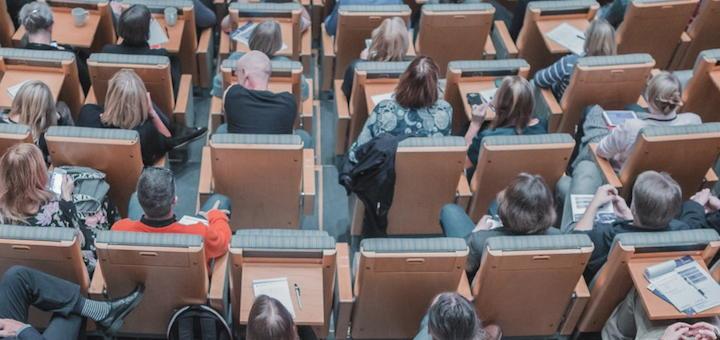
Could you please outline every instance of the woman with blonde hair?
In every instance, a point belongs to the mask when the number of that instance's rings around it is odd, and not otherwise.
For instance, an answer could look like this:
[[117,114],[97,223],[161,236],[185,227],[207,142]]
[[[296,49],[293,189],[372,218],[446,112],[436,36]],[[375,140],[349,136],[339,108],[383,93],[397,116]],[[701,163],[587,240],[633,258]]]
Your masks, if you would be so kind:
[[[468,180],[472,178],[484,137],[503,135],[531,135],[547,133],[546,123],[537,118],[533,117],[534,102],[533,93],[529,83],[526,79],[518,76],[504,78],[492,101],[481,105],[473,106],[471,123],[465,135],[465,141],[468,146],[466,164]],[[492,111],[496,116],[490,123],[488,128],[482,129],[485,118]]]
[[173,137],[170,132],[168,120],[162,116],[154,106],[143,82],[133,70],[127,69],[121,69],[109,81],[104,107],[94,104],[87,104],[82,107],[77,124],[79,126],[98,128],[110,128],[136,130],[139,134],[143,163],[147,166],[153,165],[168,152],[174,148],[198,138],[206,132],[206,128],[194,129],[188,135]]
[[617,55],[617,45],[615,39],[615,30],[608,22],[602,19],[596,19],[591,24],[585,33],[584,53],[580,55],[571,54],[563,57],[551,65],[544,69],[537,72],[534,77],[534,81],[535,85],[541,88],[550,88],[557,99],[560,100],[570,81],[575,66],[581,57],[606,56]]
[[362,61],[376,61],[380,62],[401,61],[406,60],[409,46],[409,36],[407,26],[404,20],[398,17],[387,18],[376,28],[372,31],[370,44],[361,53],[359,59],[352,61],[345,71],[342,87],[343,92],[349,102],[353,83],[355,66]]
[[44,135],[50,126],[59,125],[69,125],[69,122],[61,118],[56,108],[53,96],[48,86],[40,80],[30,80],[22,85],[14,97],[10,111],[0,119],[0,123],[19,124],[23,124],[30,127],[31,132],[34,143],[41,149],[45,159],[49,164],[49,153]]
[[68,175],[64,176],[59,195],[48,189],[48,169],[44,161],[42,153],[37,146],[27,143],[22,143],[11,146],[0,159],[0,223],[33,227],[56,227],[71,228],[76,230],[80,239],[86,262],[93,258],[94,246],[93,242],[94,238],[93,231],[85,226],[80,220],[73,202],[72,194],[74,189],[73,181]]

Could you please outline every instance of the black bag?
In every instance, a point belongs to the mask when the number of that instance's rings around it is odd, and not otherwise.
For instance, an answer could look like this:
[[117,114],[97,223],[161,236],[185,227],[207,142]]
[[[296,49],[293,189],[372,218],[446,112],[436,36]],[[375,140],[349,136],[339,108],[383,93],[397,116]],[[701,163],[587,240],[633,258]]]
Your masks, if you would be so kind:
[[193,340],[197,339],[206,340],[232,340],[232,335],[231,330],[225,321],[219,313],[208,306],[202,305],[190,305],[182,308],[175,312],[170,320],[167,331],[167,339],[174,340]]

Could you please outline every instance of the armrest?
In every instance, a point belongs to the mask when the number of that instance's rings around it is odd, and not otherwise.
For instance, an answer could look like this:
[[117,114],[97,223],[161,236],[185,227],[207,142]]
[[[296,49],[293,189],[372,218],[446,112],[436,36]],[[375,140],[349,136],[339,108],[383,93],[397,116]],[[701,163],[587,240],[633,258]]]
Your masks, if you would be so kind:
[[222,314],[226,311],[225,306],[225,297],[228,287],[228,265],[229,253],[227,253],[215,260],[211,275],[210,285],[208,293],[208,300],[211,307]]
[[190,126],[194,126],[194,114],[193,96],[192,75],[188,74],[183,74],[181,77],[174,109],[173,116],[176,122]]
[[461,275],[461,279],[458,286],[457,291],[457,293],[468,299],[469,301],[473,301],[473,297],[467,275]]
[[106,298],[104,294],[106,285],[99,261],[98,260],[88,291],[88,297],[92,299],[99,300],[105,300]]
[[408,34],[408,38],[409,44],[408,49],[406,55],[409,57],[413,57],[417,55],[416,49],[415,48],[415,44],[412,43],[414,39],[414,31],[413,29],[409,29]]
[[602,173],[604,178],[606,179],[607,183],[620,190],[623,186],[618,176],[609,161],[597,155],[597,143],[591,143],[589,145],[591,153],[595,160]]
[[314,210],[315,190],[315,154],[313,149],[303,149],[303,181],[302,186],[303,190],[302,194],[303,200],[303,206],[305,215],[312,215]]
[[307,99],[302,102],[302,106],[300,114],[300,118],[302,125],[302,129],[313,135],[312,122],[315,110],[315,104],[313,94],[313,84],[311,79],[305,79],[306,83],[307,83],[309,95]]
[[215,132],[219,126],[223,123],[224,119],[223,110],[223,103],[222,98],[216,97],[211,97],[210,108],[208,116],[209,121],[208,122],[208,135],[209,135]]
[[200,170],[198,189],[199,194],[207,193],[208,194],[212,193],[212,179],[211,146],[204,146],[202,149],[201,163]]
[[483,59],[488,60],[496,59],[497,55],[497,52],[494,44],[492,40],[492,33],[491,33],[486,40],[485,43],[483,50]]
[[196,53],[198,68],[198,74],[201,88],[209,88],[212,82],[213,72],[212,68],[213,64],[213,45],[212,47],[213,39],[213,28],[207,28],[201,32]]
[[712,189],[712,188],[718,181],[718,177],[716,173],[713,168],[710,168],[704,177],[703,188],[708,188]]
[[[642,95],[638,97],[637,105],[638,105],[643,108],[643,109],[648,110],[649,106],[648,104]],[[655,75],[654,73],[653,76]]]
[[336,155],[344,154],[346,150],[346,140],[351,119],[349,111],[349,107],[348,100],[342,90],[342,84],[343,80],[335,80],[334,91],[336,111],[338,118],[336,127],[337,131],[336,138]]
[[333,38],[327,32],[324,23],[321,26],[321,38],[323,54],[321,60],[322,74],[321,91],[328,91],[331,89],[332,85],[335,57],[334,45]]
[[683,32],[680,37],[680,40],[674,54],[669,66],[669,70],[675,70],[684,69],[686,56],[692,42],[692,38],[687,32]]
[[491,33],[491,38],[494,45],[497,50],[497,58],[500,59],[516,58],[518,54],[518,49],[511,37],[508,29],[505,23],[499,19],[494,22],[494,27]]
[[545,89],[535,86],[536,91],[535,98],[541,98],[535,106],[535,115],[539,117],[544,117],[548,119],[548,132],[554,132],[558,131],[563,113],[562,108],[550,89]]
[[94,87],[92,86],[91,86],[85,99],[84,105],[85,104],[98,104],[97,101],[97,99],[95,95]]
[[312,38],[313,40],[312,32],[313,28],[311,24],[311,27],[306,31],[302,33],[301,40],[301,44],[300,59],[303,65],[303,74],[308,78],[312,78],[311,73],[311,68],[314,66],[312,62]]
[[560,332],[561,335],[571,335],[575,330],[577,323],[583,312],[590,298],[590,293],[583,277],[580,278],[575,288],[571,299],[569,308]]
[[337,290],[335,312],[337,313],[335,319],[336,325],[336,329],[335,333],[336,339],[345,339],[347,336],[354,299],[352,287],[352,279],[350,261],[350,251],[347,243],[337,243],[336,248],[337,255],[336,268],[337,272],[336,283]]
[[470,201],[472,197],[472,192],[469,185],[467,178],[464,172],[462,172],[458,184],[456,196],[456,202],[463,210],[467,210]]
[[219,55],[218,65],[220,65],[220,62],[228,58],[231,52],[231,44],[229,34],[222,32],[221,31],[219,40],[218,57]]

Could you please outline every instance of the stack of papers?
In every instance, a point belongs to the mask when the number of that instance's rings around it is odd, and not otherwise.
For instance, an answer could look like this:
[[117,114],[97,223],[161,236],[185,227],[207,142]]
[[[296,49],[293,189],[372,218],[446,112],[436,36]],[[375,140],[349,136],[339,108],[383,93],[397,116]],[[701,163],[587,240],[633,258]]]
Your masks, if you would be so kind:
[[665,262],[646,268],[644,276],[650,283],[647,288],[664,300],[670,303],[681,312],[690,315],[696,314],[720,305],[720,285],[712,279],[708,272],[688,255],[678,259]]
[[[571,197],[571,205],[574,222],[578,222],[582,217],[593,199],[594,195],[585,195],[573,194]],[[598,223],[611,223],[615,221],[616,217],[614,209],[611,203],[608,203],[599,208],[594,220]]]
[[480,96],[484,103],[488,103],[492,102],[498,89],[496,88],[491,88],[479,92]]
[[253,288],[255,297],[262,295],[266,295],[277,300],[289,311],[293,318],[295,318],[295,313],[290,294],[290,286],[286,277],[266,279],[253,280]]
[[574,54],[580,55],[584,54],[585,34],[575,27],[566,23],[562,23],[546,34],[546,36],[569,50]]

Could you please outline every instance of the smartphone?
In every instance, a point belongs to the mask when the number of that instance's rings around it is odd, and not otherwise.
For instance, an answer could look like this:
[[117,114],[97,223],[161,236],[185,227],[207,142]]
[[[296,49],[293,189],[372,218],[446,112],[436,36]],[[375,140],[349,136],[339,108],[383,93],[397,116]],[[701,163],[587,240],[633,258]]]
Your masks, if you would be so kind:
[[480,93],[468,93],[467,96],[467,100],[468,102],[471,106],[476,105],[482,105],[483,103]]
[[491,230],[503,227],[502,221],[500,220],[499,216],[493,216],[487,220],[490,225],[490,230]]
[[55,168],[52,173],[51,175],[50,186],[50,190],[55,193],[59,195],[61,195],[62,191],[62,185],[65,177],[67,173],[63,169],[57,168]]

